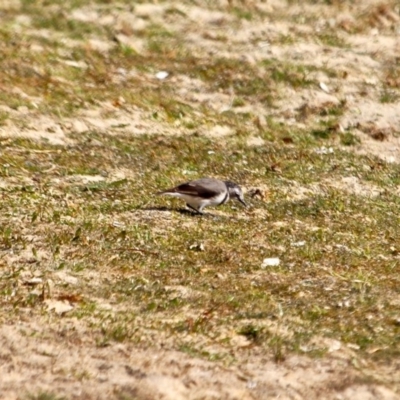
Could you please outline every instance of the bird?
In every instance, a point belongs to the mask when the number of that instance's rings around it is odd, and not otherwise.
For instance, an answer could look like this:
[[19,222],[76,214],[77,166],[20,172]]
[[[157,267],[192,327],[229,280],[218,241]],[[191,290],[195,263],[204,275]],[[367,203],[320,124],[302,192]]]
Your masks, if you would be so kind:
[[189,208],[200,214],[204,214],[203,209],[209,206],[218,206],[224,204],[232,198],[237,200],[246,207],[248,207],[244,200],[243,192],[239,185],[230,181],[224,181],[212,178],[203,178],[191,181],[180,184],[178,186],[156,193],[158,195],[167,195],[177,197],[183,199]]

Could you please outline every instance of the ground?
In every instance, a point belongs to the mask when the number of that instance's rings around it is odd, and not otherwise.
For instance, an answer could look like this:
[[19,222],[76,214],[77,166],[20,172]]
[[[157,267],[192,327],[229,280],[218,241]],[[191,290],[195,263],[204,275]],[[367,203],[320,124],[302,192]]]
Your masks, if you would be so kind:
[[[1,195],[0,234],[0,397],[6,399],[363,399],[400,399],[399,183],[400,143],[400,8],[397,1],[383,0],[148,1],[55,1],[7,0],[0,3],[0,191]],[[178,200],[154,196],[157,191],[203,175],[232,180],[242,185],[249,208],[233,201],[202,216],[194,215]]]

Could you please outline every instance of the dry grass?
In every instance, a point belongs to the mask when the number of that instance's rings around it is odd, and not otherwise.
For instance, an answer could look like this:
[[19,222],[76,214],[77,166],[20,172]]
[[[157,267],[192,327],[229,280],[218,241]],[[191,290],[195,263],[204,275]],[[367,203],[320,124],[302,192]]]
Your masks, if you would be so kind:
[[[343,130],[339,119],[349,110],[346,101],[298,108],[294,119],[302,124],[287,125],[281,122],[280,105],[289,90],[299,91],[317,87],[322,73],[336,83],[347,78],[324,66],[269,57],[256,63],[229,56],[193,54],[181,34],[158,23],[147,24],[138,35],[146,45],[142,52],[114,38],[119,34],[136,37],[128,26],[75,20],[71,11],[84,7],[86,2],[57,3],[22,1],[22,6],[3,10],[8,22],[0,27],[0,89],[0,127],[17,126],[23,133],[42,115],[51,117],[60,125],[96,108],[101,118],[118,121],[108,128],[69,129],[67,146],[30,138],[2,137],[0,160],[1,205],[0,246],[0,321],[30,321],[55,327],[61,319],[79,319],[89,340],[101,347],[116,342],[128,342],[140,347],[176,349],[203,358],[234,364],[235,337],[242,336],[248,341],[245,350],[281,361],[295,353],[324,358],[329,349],[320,338],[335,339],[352,349],[353,359],[378,366],[388,365],[399,357],[399,230],[398,165],[353,153],[350,148],[360,142],[351,128]],[[202,176],[225,177],[266,195],[252,197],[248,211],[231,203],[202,218],[184,210],[181,203],[153,196],[155,191],[184,180]],[[199,103],[176,88],[183,76],[198,86],[193,92],[221,95],[228,107],[222,111]],[[382,86],[391,93],[376,91],[381,103],[398,101],[398,64],[390,64],[382,73]],[[329,26],[311,38],[317,44],[342,49],[351,45]],[[364,18],[372,27],[388,19],[394,22],[398,14],[392,4],[369,11]],[[257,21],[265,17],[240,2],[227,10],[233,21]],[[133,135],[119,117],[141,111],[147,134]],[[229,127],[230,136],[215,138],[202,134],[215,125]],[[355,177],[361,190],[347,189],[336,184],[346,177]],[[115,8],[105,0],[92,5],[102,16]],[[21,14],[30,20],[18,35],[13,24]],[[185,19],[185,7],[170,8],[167,15]],[[109,43],[109,50],[98,50],[87,39],[92,38]],[[261,268],[264,258],[279,257],[279,266]],[[173,73],[166,81],[157,81],[153,75],[162,69]],[[369,379],[394,385],[396,378],[368,375]],[[247,105],[268,110],[269,115],[262,120]],[[54,314],[48,306],[71,306],[71,311]],[[263,147],[246,145],[254,135],[265,141]],[[160,134],[160,126],[168,126],[174,135]],[[116,7],[127,13],[129,2],[119,2]],[[342,2],[318,2],[333,7],[342,7]],[[45,393],[33,399],[57,398]]]

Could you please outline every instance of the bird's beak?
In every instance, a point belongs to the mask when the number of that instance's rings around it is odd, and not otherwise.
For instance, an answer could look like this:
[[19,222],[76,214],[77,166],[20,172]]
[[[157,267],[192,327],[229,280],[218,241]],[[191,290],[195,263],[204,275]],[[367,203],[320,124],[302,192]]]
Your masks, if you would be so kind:
[[238,197],[239,202],[241,202],[246,208],[247,206],[247,205],[243,199],[239,198]]

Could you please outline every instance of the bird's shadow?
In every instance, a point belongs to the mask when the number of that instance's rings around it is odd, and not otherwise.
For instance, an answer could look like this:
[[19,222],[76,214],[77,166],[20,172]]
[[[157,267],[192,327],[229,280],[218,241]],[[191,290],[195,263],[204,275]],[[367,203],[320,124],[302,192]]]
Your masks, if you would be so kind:
[[144,210],[151,211],[168,212],[175,211],[181,214],[185,215],[198,216],[202,216],[206,214],[204,214],[196,213],[196,212],[183,208],[175,209],[177,208],[170,208],[163,206],[159,207],[157,206],[154,206],[150,207],[144,207],[140,209]]
[[174,211],[180,213],[181,215],[185,215],[193,217],[202,218],[221,218],[221,216],[219,216],[209,213],[205,213],[201,214],[191,210],[184,208],[170,208],[163,206],[159,207],[157,206],[154,206],[150,207],[144,207],[140,209],[150,211],[169,212]]

